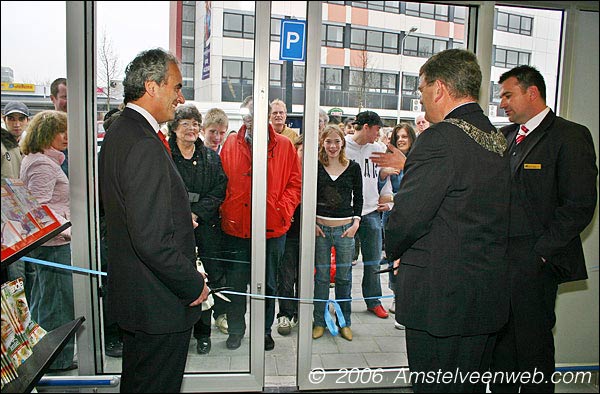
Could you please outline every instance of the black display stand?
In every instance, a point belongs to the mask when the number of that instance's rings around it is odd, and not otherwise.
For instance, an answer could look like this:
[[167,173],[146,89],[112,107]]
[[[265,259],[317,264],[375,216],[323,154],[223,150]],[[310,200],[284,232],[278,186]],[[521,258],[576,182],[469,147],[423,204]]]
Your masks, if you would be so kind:
[[[32,355],[27,358],[24,363],[17,368],[18,377],[3,387],[2,393],[30,393],[52,363],[81,325],[86,319],[82,316],[49,332],[34,346]],[[13,255],[1,261],[1,279],[3,284],[7,279],[7,267],[12,263],[56,236],[71,226],[71,222],[66,222],[34,242],[28,245]]]
[[30,393],[72,336],[73,336],[86,318],[82,316],[55,329],[48,333],[34,346],[32,355],[28,357],[24,363],[17,368],[18,377],[14,380],[3,387],[2,393]]

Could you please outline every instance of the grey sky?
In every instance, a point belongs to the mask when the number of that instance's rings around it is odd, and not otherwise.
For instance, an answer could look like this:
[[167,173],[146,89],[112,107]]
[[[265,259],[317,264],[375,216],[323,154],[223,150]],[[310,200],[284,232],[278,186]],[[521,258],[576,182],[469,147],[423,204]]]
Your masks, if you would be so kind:
[[[0,27],[1,33],[1,65],[13,69],[15,82],[30,83],[48,83],[60,76],[66,76],[66,52],[65,1],[1,1],[2,22]],[[157,47],[169,49],[169,1],[151,2],[99,1],[97,16],[97,38],[99,42],[105,30],[112,43],[115,52],[118,56],[122,74],[126,65],[142,50]]]

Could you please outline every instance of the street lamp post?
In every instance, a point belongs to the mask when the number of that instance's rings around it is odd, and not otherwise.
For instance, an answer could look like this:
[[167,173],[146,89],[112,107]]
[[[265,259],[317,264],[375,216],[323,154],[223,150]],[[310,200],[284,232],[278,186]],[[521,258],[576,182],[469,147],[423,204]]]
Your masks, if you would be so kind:
[[397,124],[400,123],[401,115],[400,116],[401,111],[402,87],[402,81],[403,63],[404,55],[403,53],[405,40],[413,33],[419,29],[414,25],[406,34],[401,41],[400,50],[401,59],[400,64],[400,74],[398,98],[397,109]]

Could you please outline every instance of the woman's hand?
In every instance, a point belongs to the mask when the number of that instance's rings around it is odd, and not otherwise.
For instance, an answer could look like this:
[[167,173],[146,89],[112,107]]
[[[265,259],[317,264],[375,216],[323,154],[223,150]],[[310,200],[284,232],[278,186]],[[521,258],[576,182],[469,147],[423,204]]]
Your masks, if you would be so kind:
[[316,225],[315,234],[318,237],[325,237],[325,235],[321,228],[319,227],[321,226]]

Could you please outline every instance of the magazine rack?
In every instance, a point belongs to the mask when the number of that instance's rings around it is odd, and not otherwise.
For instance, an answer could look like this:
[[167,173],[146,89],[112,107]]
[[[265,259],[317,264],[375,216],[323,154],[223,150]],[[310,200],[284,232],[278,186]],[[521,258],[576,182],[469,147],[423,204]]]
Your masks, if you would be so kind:
[[47,206],[40,205],[29,191],[20,179],[2,179],[1,187],[2,207],[2,228],[1,275],[2,282],[7,280],[6,272],[8,265],[56,236],[71,226],[71,223],[63,219],[59,220]]
[[[2,207],[2,241],[0,278],[2,283],[8,280],[7,269],[9,265],[56,236],[71,226],[70,222],[58,219],[47,206],[39,205],[20,179],[2,179],[1,187]],[[22,393],[31,392],[52,363],[86,318],[82,316],[47,333],[35,346],[31,355],[17,369],[18,377],[4,386],[2,393]]]
[[2,390],[3,393],[27,393],[31,392],[41,378],[72,336],[76,333],[78,329],[86,319],[82,316],[47,333],[35,346],[33,353],[24,363],[17,368],[18,377],[14,380],[4,386]]

